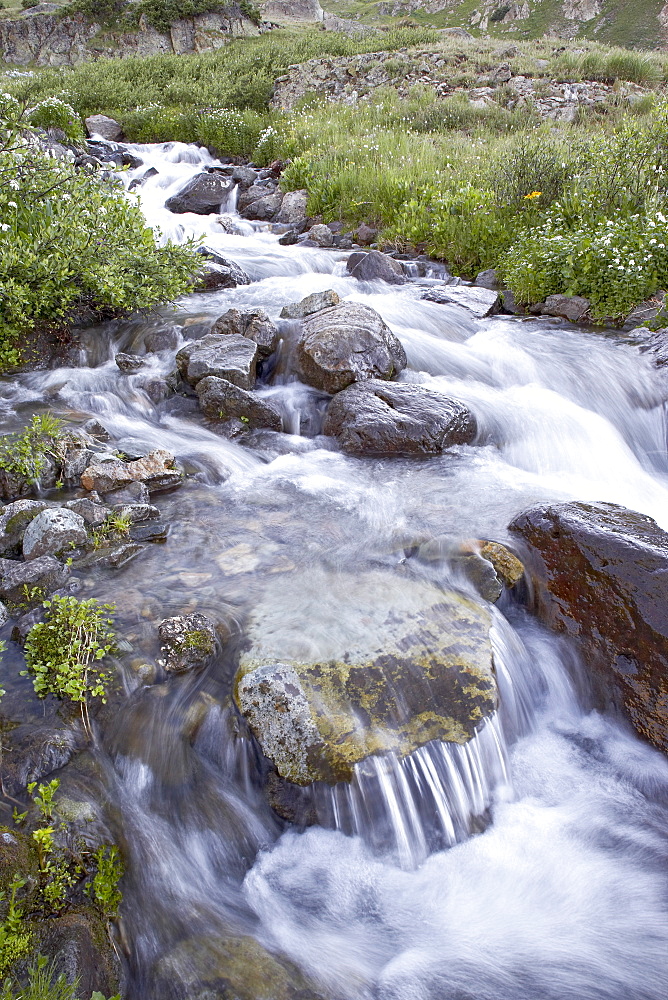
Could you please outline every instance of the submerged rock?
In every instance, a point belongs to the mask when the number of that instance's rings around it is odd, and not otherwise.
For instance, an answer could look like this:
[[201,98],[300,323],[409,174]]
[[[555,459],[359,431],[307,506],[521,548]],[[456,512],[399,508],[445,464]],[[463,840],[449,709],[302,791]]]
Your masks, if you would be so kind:
[[350,386],[336,395],[329,405],[323,429],[324,434],[336,437],[344,451],[358,455],[376,455],[417,456],[438,454],[450,446],[470,443],[476,438],[477,428],[476,419],[463,403],[419,385],[392,383],[371,379]]
[[370,755],[391,751],[403,756],[434,739],[466,743],[498,703],[493,672],[489,614],[478,602],[455,593],[446,593],[431,584],[379,571],[331,574],[319,569],[308,576],[269,582],[250,615],[235,685],[235,699],[264,752],[282,776],[302,786],[317,780],[332,782],[351,779],[354,765]]
[[406,367],[406,355],[401,343],[375,310],[359,303],[345,302],[307,316],[304,321],[303,332],[298,344],[298,362],[305,382],[329,393],[336,393],[354,382],[371,378],[391,379]]
[[158,627],[165,669],[171,673],[181,673],[203,668],[210,662],[217,648],[217,639],[215,627],[209,619],[197,612],[187,616],[178,616],[163,620]]
[[176,363],[181,376],[192,386],[196,387],[199,381],[208,376],[215,376],[226,380],[244,389],[250,390],[255,383],[257,363],[259,353],[257,344],[243,336],[218,334],[210,334],[198,340],[187,344],[176,354]]
[[626,713],[638,732],[663,749],[668,751],[668,534],[651,518],[614,504],[575,502],[530,508],[514,520],[509,529],[528,544],[537,613],[549,626],[578,640],[586,663],[597,678],[605,701]]

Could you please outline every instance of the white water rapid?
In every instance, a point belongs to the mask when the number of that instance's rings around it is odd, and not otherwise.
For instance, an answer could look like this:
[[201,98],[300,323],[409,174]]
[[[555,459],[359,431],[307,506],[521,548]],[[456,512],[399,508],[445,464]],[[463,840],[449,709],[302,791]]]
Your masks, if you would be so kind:
[[[235,196],[224,207],[238,230],[228,235],[216,216],[174,215],[163,204],[188,178],[216,162],[202,149],[176,144],[128,147],[144,164],[126,174],[126,184],[145,177],[136,189],[147,219],[167,240],[204,236],[207,246],[239,264],[252,279],[251,285],[189,296],[156,314],[102,325],[86,333],[80,365],[0,381],[0,420],[8,431],[45,404],[75,424],[95,415],[111,433],[113,449],[169,448],[190,475],[182,489],[156,500],[171,528],[170,537],[114,573],[100,572],[85,581],[86,594],[117,603],[120,632],[137,651],[155,650],[155,622],[194,609],[217,619],[241,616],[267,574],[326,564],[332,570],[404,565],[419,542],[436,535],[507,540],[506,526],[521,510],[539,501],[608,500],[648,514],[668,529],[668,467],[666,411],[656,372],[647,358],[617,336],[582,330],[556,320],[499,316],[477,321],[464,308],[423,301],[419,295],[440,279],[413,279],[403,286],[359,282],[346,274],[344,252],[279,246],[277,233],[234,215]],[[331,1000],[664,1000],[668,995],[668,761],[619,722],[589,710],[586,670],[566,643],[546,631],[507,597],[493,610],[495,655],[502,707],[467,747],[430,745],[403,761],[377,756],[358,766],[352,784],[313,788],[310,801],[317,823],[303,830],[279,822],[266,803],[258,753],[239,727],[229,702],[230,664],[203,680],[185,677],[145,688],[127,671],[128,699],[109,735],[109,796],[117,808],[119,837],[130,858],[119,936],[127,959],[129,1000],[210,1000],[241,995],[211,984],[210,971],[230,935],[251,935],[273,954],[290,960]],[[376,309],[405,346],[410,367],[400,377],[465,401],[481,428],[477,443],[422,462],[348,458],[319,436],[324,395],[296,381],[281,363],[260,389],[280,405],[287,434],[259,436],[253,449],[215,435],[183,397],[154,400],[150,386],[173,371],[177,346],[231,307],[262,306],[276,322],[283,305],[326,288]],[[144,354],[146,336],[167,325],[175,328],[175,345],[147,356],[147,367],[132,375],[120,374],[113,360],[118,350]],[[450,570],[440,562],[428,571],[437,582],[448,583]],[[281,320],[284,358],[295,326]]]

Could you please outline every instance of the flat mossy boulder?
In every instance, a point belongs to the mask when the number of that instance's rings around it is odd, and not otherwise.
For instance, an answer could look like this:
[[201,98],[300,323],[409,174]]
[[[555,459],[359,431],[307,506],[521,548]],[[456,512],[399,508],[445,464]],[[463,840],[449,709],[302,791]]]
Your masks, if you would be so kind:
[[245,629],[246,647],[241,655],[235,685],[235,699],[264,752],[284,778],[302,786],[318,780],[334,783],[352,778],[354,765],[371,755],[393,752],[403,757],[434,739],[465,744],[497,706],[497,690],[493,667],[489,613],[479,602],[454,592],[445,592],[432,584],[379,570],[337,573],[318,568],[304,575],[269,582],[253,609]]

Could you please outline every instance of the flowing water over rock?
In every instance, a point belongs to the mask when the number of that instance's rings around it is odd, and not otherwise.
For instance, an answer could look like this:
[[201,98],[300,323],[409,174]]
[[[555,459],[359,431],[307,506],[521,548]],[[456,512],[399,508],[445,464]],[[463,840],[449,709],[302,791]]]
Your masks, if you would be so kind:
[[[167,676],[159,666],[158,624],[163,618],[200,612],[232,636],[267,595],[286,594],[285,611],[296,627],[317,601],[324,635],[342,626],[313,579],[405,574],[426,584],[482,601],[455,559],[421,557],[423,543],[443,537],[453,551],[477,538],[512,543],[506,525],[531,504],[575,499],[613,502],[644,512],[668,529],[666,412],[657,376],[648,359],[614,335],[586,332],[557,321],[498,316],[476,321],[466,309],[421,298],[439,280],[414,278],[400,285],[360,281],[346,273],[346,253],[278,245],[278,234],[234,216],[235,233],[216,216],[174,215],[163,203],[213,160],[204,151],[176,144],[130,148],[143,162],[126,180],[145,177],[138,189],[146,217],[167,239],[204,235],[207,247],[244,268],[252,284],[189,296],[155,316],[108,323],[83,334],[81,365],[0,381],[0,414],[6,431],[46,405],[75,424],[96,416],[112,436],[109,447],[136,457],[159,447],[173,453],[189,477],[178,491],[152,498],[171,529],[164,544],[148,546],[119,570],[91,570],[83,576],[83,594],[114,602],[126,652],[120,660],[127,697],[105,729],[106,775],[112,830],[130,860],[118,938],[127,960],[129,1000],[332,998],[351,1000],[661,1000],[668,971],[668,763],[614,719],[593,712],[585,676],[568,642],[545,631],[506,593],[488,612],[500,706],[468,743],[427,743],[408,756],[374,755],[354,765],[353,781],[288,789],[263,758],[230,697],[240,651],[231,642],[204,673]],[[398,379],[462,401],[476,418],[477,439],[428,458],[365,458],[344,454],[321,432],[328,396],[293,375],[298,323],[279,317],[284,305],[328,289],[377,311],[402,344],[409,364]],[[260,370],[260,393],[282,416],[284,433],[254,430],[229,441],[199,412],[194,398],[163,390],[177,351],[229,309],[266,309],[283,338],[277,359]],[[144,367],[122,373],[113,358],[120,352],[142,357]],[[221,210],[234,211],[236,190]]]

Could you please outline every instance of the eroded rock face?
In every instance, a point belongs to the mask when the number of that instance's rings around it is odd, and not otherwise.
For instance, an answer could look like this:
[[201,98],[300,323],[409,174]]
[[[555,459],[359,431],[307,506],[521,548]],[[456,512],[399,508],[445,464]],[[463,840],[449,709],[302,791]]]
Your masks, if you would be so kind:
[[271,581],[251,614],[235,686],[235,699],[264,751],[282,776],[301,786],[316,780],[331,782],[350,779],[354,765],[369,755],[392,751],[404,756],[433,739],[466,743],[482,720],[493,712],[498,702],[493,672],[489,614],[479,603],[454,593],[445,593],[431,584],[379,571],[336,574],[314,569],[307,576]]
[[400,342],[378,314],[368,306],[352,302],[345,302],[315,313],[304,320],[303,333],[298,344],[298,362],[306,382],[328,393],[336,393],[356,381],[372,378],[391,379],[406,367],[406,355]]
[[509,529],[526,542],[530,550],[530,566],[535,584],[535,597],[538,614],[549,626],[578,640],[586,663],[597,679],[605,700],[626,713],[639,733],[668,751],[668,535],[649,517],[614,504],[573,502],[545,507],[537,506],[523,513],[512,522]]
[[352,454],[378,456],[418,456],[439,454],[447,448],[459,444],[469,444],[476,438],[477,426],[475,418],[463,403],[418,385],[391,383],[374,379],[354,384],[337,394],[329,405],[322,433],[336,437],[343,450]]

